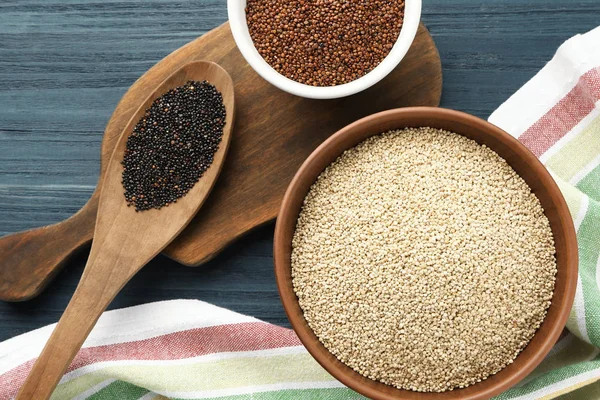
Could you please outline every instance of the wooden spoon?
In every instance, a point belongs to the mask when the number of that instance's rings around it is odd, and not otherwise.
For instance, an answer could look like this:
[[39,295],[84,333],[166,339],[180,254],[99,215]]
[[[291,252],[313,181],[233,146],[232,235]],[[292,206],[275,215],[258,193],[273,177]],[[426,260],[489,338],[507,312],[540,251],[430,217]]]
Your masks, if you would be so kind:
[[[230,140],[234,114],[234,98],[233,83],[227,72],[215,63],[201,61],[187,64],[164,81],[140,107],[130,120],[114,151],[108,166],[100,196],[93,243],[88,261],[75,293],[19,393],[16,399],[48,399],[101,314],[125,284],[147,263],[171,242],[193,218],[207,197],[215,182],[223,164]],[[167,207],[138,212],[132,207],[127,206],[121,181],[123,171],[122,162],[127,138],[140,118],[155,99],[174,87],[180,86],[190,80],[207,80],[222,93],[227,115],[222,141],[210,167],[187,195]]]

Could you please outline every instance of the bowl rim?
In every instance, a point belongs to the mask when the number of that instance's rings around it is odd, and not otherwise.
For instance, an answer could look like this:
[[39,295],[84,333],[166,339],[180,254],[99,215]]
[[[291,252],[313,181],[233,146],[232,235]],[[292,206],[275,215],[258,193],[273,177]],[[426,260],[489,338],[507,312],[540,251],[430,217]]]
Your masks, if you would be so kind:
[[[292,205],[305,174],[313,175],[309,171],[321,155],[337,145],[346,135],[360,135],[361,127],[382,118],[394,117],[399,119],[399,130],[403,126],[401,120],[411,118],[425,120],[433,115],[438,119],[458,120],[465,124],[499,137],[534,164],[557,210],[557,214],[563,227],[566,250],[566,279],[565,290],[559,304],[558,314],[538,348],[521,368],[480,392],[468,394],[461,398],[467,400],[483,399],[498,395],[516,384],[530,373],[545,357],[557,341],[564,328],[574,301],[578,272],[578,249],[575,228],[566,201],[552,176],[535,155],[515,138],[503,130],[487,121],[463,112],[435,107],[407,107],[380,112],[360,119],[340,129],[314,150],[300,167],[286,190],[276,222],[273,247],[275,278],[282,303],[291,325],[302,343],[316,361],[333,376],[345,385],[370,398],[377,399],[386,399],[391,397],[345,374],[353,370],[336,359],[332,361],[331,357],[335,358],[318,340],[314,340],[314,333],[308,326],[303,316],[297,316],[293,311],[299,306],[297,297],[293,289],[287,285],[286,273],[291,267],[291,263],[286,254],[286,248],[290,246],[289,241],[285,241],[285,236],[290,223],[295,223],[297,216]],[[439,393],[427,393],[409,392],[414,395],[441,395],[458,391],[464,389],[455,389],[454,391]],[[478,384],[467,387],[473,388]],[[399,396],[398,399],[408,398]],[[342,153],[336,153],[336,157]]]
[[344,97],[360,92],[372,86],[384,78],[402,61],[412,44],[418,30],[421,16],[422,0],[405,0],[404,22],[398,38],[389,54],[371,71],[365,75],[353,81],[341,85],[320,87],[303,84],[288,78],[278,72],[269,65],[257,51],[248,32],[245,9],[246,0],[228,0],[227,5],[230,28],[236,44],[248,64],[265,80],[282,90],[301,97],[317,99],[330,99]]

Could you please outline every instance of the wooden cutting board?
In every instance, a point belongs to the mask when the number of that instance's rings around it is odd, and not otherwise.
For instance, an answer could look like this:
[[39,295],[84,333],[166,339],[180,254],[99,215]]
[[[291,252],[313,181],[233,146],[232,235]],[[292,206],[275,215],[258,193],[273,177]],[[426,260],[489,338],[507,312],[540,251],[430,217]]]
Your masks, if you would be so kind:
[[[103,140],[101,178],[119,136],[134,112],[150,93],[171,73],[188,62],[204,59],[218,63],[231,75],[235,86],[236,118],[230,150],[220,177],[209,198],[193,222],[163,253],[185,265],[196,266],[210,259],[230,243],[248,231],[275,218],[288,183],[306,157],[325,139],[342,127],[364,116],[387,109],[410,106],[439,106],[442,87],[442,74],[439,54],[427,29],[421,25],[411,48],[401,64],[386,78],[366,91],[344,99],[328,100],[305,99],[288,94],[274,87],[258,76],[245,61],[235,44],[227,22],[172,53],[154,66],[134,83],[118,104],[106,128]],[[71,254],[92,240],[99,193],[97,189],[86,205],[75,215],[61,223],[1,238],[0,300],[23,300],[37,295],[52,278]]]

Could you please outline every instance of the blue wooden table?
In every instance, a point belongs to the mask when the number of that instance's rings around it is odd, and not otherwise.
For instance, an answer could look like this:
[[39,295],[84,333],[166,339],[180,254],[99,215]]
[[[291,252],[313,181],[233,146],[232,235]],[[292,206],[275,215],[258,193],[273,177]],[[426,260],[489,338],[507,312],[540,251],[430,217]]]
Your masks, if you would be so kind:
[[[3,0],[0,4],[0,235],[7,234],[63,220],[78,210],[92,193],[98,176],[100,145],[104,127],[119,99],[137,78],[164,56],[226,20],[226,0],[109,0],[105,1]],[[600,0],[423,0],[423,20],[432,33],[441,54],[444,76],[442,106],[462,110],[484,118],[540,69],[563,41],[575,34],[585,32],[600,24]],[[110,307],[115,308],[174,298],[200,299],[288,327],[275,286],[271,255],[273,223],[245,237],[211,262],[199,268],[184,267],[162,256],[154,260],[126,286]],[[74,290],[86,261],[83,255],[72,261],[40,297],[24,303],[0,303],[0,341],[58,320]]]

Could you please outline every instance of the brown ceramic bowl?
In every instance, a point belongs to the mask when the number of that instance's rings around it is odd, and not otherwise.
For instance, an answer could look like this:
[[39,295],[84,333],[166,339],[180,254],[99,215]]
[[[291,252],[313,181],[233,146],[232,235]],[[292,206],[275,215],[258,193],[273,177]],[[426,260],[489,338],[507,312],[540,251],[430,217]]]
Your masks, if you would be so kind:
[[[302,342],[315,359],[339,381],[358,392],[373,399],[429,399],[433,400],[452,399],[485,399],[501,393],[514,385],[530,373],[543,359],[557,340],[564,327],[574,299],[577,277],[578,252],[575,231],[567,205],[553,178],[535,156],[519,142],[501,129],[479,118],[460,112],[437,108],[418,107],[392,110],[372,115],[349,125],[337,132],[315,150],[303,164],[288,187],[277,220],[274,241],[275,274],[282,302],[292,326]],[[440,393],[419,393],[395,388],[361,376],[342,363],[321,344],[305,320],[292,286],[290,258],[292,237],[303,200],[318,175],[345,150],[354,146],[368,137],[393,129],[428,126],[452,131],[486,145],[502,156],[529,185],[540,200],[551,225],[556,245],[556,254],[558,271],[553,299],[544,322],[528,345],[512,364],[486,380],[466,388]]]

